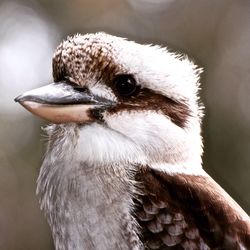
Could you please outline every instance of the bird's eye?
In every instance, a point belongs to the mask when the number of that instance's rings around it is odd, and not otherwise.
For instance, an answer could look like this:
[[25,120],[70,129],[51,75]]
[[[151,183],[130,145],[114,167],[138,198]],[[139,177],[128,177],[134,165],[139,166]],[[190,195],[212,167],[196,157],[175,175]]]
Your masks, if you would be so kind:
[[136,81],[132,75],[128,75],[122,74],[124,75],[117,75],[114,79],[114,85],[119,94],[124,97],[129,97],[137,94],[138,92],[138,88],[139,88],[136,83]]

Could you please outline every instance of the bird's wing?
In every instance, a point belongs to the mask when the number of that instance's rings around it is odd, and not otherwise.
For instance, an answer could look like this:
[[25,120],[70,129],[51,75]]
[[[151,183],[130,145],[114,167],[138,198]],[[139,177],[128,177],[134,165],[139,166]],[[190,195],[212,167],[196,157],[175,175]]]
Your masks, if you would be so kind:
[[209,176],[196,176],[183,174],[173,175],[147,167],[143,167],[138,173],[136,178],[140,189],[139,195],[135,200],[136,205],[135,216],[141,228],[141,237],[144,244],[150,249],[235,249],[250,249],[250,220],[248,216],[226,192]]

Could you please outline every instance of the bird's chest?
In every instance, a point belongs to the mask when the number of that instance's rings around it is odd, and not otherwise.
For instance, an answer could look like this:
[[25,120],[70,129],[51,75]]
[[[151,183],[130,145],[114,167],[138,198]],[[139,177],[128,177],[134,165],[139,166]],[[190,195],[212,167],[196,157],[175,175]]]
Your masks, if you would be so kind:
[[[59,167],[62,172],[60,178],[56,175],[56,170],[53,174],[47,174],[50,179],[47,183],[41,197],[42,203],[46,202],[44,209],[46,211],[56,247],[56,249],[138,249],[138,239],[131,214],[132,197],[130,192],[129,181],[126,181],[126,173],[123,173],[125,176],[121,177],[121,172],[113,167],[108,168],[101,166],[91,166],[85,163],[72,161],[61,161]],[[65,166],[64,164],[72,165],[69,171],[69,166]]]
[[77,249],[104,249],[139,249],[140,241],[138,237],[134,220],[131,215],[133,186],[130,172],[131,166],[110,164],[106,164],[99,160],[98,163],[92,161],[100,158],[103,155],[93,146],[98,144],[98,140],[92,145],[86,143],[93,141],[86,138],[90,135],[88,131],[82,135],[86,142],[84,149],[79,142],[79,131],[77,127],[71,125],[55,126],[51,131],[50,142],[47,153],[41,168],[37,184],[37,193],[40,199],[41,208],[45,211],[52,233],[56,250]]

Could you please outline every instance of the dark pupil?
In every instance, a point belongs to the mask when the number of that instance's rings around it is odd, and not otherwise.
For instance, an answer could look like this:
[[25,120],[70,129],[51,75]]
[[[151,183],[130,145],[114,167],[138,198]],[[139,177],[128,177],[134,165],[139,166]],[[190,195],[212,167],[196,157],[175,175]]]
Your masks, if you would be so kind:
[[115,80],[115,86],[118,92],[121,96],[127,96],[125,97],[131,96],[135,93],[137,88],[135,79],[132,76],[128,75],[119,75],[121,76],[117,76]]

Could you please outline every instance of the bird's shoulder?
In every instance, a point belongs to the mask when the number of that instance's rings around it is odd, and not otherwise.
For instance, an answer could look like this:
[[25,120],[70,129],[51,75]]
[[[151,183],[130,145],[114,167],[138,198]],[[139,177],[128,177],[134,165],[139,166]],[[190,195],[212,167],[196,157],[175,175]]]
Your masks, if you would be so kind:
[[173,175],[147,167],[141,167],[136,176],[137,183],[140,190],[135,200],[135,216],[141,228],[141,237],[144,244],[150,249],[250,249],[250,220],[248,216],[228,194],[209,176],[195,176],[184,174]]

